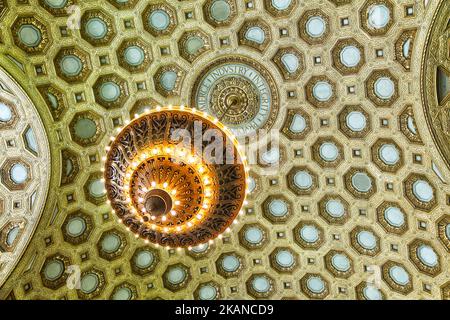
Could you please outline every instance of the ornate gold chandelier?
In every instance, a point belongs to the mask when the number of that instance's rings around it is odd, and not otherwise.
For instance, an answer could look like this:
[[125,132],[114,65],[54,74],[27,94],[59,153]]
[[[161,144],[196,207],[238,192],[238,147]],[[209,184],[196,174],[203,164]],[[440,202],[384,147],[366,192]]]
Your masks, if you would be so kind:
[[236,139],[229,130],[216,119],[203,112],[191,108],[169,106],[152,109],[129,123],[112,139],[105,158],[104,177],[108,200],[119,219],[136,237],[155,244],[167,247],[189,248],[212,240],[228,230],[241,210],[246,198],[248,173],[245,157]]

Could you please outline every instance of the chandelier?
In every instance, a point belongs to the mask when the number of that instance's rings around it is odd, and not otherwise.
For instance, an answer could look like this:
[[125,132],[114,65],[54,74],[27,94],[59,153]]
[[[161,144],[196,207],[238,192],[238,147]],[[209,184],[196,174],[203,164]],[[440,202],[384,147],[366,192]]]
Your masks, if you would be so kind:
[[146,242],[167,247],[190,248],[197,245],[208,242],[228,231],[246,201],[248,172],[246,161],[238,142],[231,132],[216,119],[203,112],[181,106],[175,107],[170,106],[153,108],[132,121],[119,131],[116,137],[112,137],[104,159],[104,178],[108,201],[119,220],[127,229]]

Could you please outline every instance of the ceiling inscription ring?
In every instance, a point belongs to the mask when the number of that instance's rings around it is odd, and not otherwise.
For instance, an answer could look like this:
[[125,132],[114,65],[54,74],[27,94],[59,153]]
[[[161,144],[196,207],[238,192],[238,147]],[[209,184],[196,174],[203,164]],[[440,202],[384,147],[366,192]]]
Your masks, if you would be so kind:
[[238,137],[247,136],[259,129],[269,130],[273,125],[277,117],[279,106],[279,93],[274,79],[268,70],[252,59],[242,56],[227,56],[214,61],[205,68],[197,78],[191,93],[191,105],[216,117],[232,131]]

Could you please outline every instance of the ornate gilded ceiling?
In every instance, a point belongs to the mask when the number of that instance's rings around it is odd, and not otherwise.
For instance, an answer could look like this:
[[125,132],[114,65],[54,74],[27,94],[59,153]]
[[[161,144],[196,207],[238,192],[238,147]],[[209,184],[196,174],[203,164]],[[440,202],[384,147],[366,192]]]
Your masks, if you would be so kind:
[[[284,0],[248,0],[164,1],[124,0],[81,1],[71,0],[0,0],[0,171],[0,299],[251,299],[255,298],[338,299],[450,299],[450,189],[448,115],[450,78],[449,1],[370,0],[320,1]],[[219,119],[239,138],[261,129],[279,131],[279,144],[269,143],[267,149],[250,151],[247,157],[259,156],[250,166],[249,197],[236,223],[218,239],[189,249],[156,247],[131,234],[112,211],[105,188],[102,170],[106,147],[124,126],[147,110],[152,110],[158,105],[190,105]]]

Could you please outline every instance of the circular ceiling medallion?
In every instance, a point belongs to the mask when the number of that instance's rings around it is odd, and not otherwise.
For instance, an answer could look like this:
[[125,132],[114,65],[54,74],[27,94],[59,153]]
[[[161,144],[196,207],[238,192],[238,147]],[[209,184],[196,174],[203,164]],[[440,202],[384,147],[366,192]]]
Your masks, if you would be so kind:
[[216,117],[232,131],[238,137],[247,136],[259,129],[270,129],[276,120],[279,106],[279,93],[274,79],[267,69],[254,60],[241,56],[227,56],[214,61],[205,68],[198,77],[193,87],[191,95],[191,105]]
[[[108,198],[115,213],[128,229],[144,240],[167,247],[190,247],[210,241],[229,229],[245,201],[248,173],[236,139],[219,121],[203,112],[182,107],[157,107],[131,122],[112,140],[105,158],[105,184]],[[211,140],[211,133],[215,139]]]

